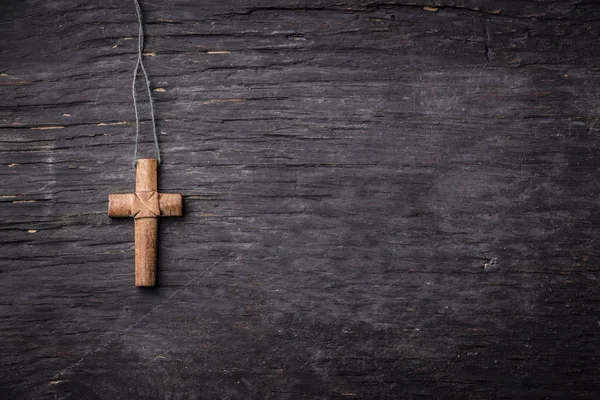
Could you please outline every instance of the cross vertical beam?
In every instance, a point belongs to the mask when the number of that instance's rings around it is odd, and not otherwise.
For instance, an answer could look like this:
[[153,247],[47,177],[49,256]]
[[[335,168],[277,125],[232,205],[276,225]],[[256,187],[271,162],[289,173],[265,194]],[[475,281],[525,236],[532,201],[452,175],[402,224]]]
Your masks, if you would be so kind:
[[[134,218],[135,262],[135,286],[154,286],[156,277],[156,264],[158,219],[154,216]],[[140,199],[140,194],[149,192],[156,194],[158,189],[157,182],[157,160],[151,159],[136,163],[136,194]]]

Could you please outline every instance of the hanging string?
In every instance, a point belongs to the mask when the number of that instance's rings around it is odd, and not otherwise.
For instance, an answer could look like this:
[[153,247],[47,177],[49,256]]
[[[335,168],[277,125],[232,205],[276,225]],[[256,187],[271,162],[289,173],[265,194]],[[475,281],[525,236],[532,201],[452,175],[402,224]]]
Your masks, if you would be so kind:
[[134,169],[136,168],[139,139],[140,124],[139,120],[137,100],[135,87],[139,70],[141,70],[143,74],[148,96],[152,123],[152,129],[155,149],[159,167],[161,163],[161,159],[156,126],[153,101],[151,93],[150,83],[142,58],[144,43],[144,36],[142,15],[140,5],[138,0],[134,0],[139,25],[138,38],[138,51],[136,64],[134,69],[132,85],[132,94],[135,112],[136,128],[136,135],[133,162]]

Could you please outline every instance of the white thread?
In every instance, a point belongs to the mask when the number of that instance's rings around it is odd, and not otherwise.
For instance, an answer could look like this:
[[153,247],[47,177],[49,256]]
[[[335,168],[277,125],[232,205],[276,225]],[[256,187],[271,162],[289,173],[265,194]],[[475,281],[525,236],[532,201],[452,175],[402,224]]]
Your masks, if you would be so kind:
[[134,0],[137,15],[139,24],[138,39],[138,52],[136,64],[133,75],[132,88],[132,94],[134,106],[136,125],[136,135],[133,162],[133,167],[136,168],[139,139],[139,133],[140,127],[135,86],[136,86],[137,77],[140,67],[144,76],[145,84],[147,91],[149,100],[150,112],[152,123],[152,127],[155,149],[157,156],[158,164],[160,167],[161,161],[160,150],[158,140],[153,101],[151,93],[150,83],[142,58],[144,43],[143,20],[140,5],[138,0]]

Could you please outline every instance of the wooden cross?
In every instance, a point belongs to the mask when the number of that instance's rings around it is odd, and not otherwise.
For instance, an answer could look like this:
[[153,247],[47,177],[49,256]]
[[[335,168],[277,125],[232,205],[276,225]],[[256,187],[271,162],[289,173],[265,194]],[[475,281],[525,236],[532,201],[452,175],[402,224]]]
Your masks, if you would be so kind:
[[182,216],[182,194],[165,194],[157,192],[157,171],[158,163],[156,159],[138,159],[136,170],[136,193],[122,194],[109,194],[108,217],[133,217],[135,224],[135,286],[155,286],[156,272],[157,216]]

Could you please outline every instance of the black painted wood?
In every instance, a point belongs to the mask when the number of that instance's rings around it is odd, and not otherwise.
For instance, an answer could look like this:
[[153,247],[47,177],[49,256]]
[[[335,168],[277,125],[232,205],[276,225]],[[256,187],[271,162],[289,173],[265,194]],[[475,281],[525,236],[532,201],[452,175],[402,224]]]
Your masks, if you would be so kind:
[[[1,399],[224,399],[599,398],[599,208],[600,3],[591,1],[458,0],[369,2],[320,0],[142,1],[148,38],[145,59],[154,90],[164,160],[159,189],[184,194],[185,218],[160,221],[159,287],[151,291],[133,288],[133,227],[131,221],[111,221],[106,214],[108,193],[133,190],[132,150],[135,126],[129,86],[135,59],[136,22],[133,4],[127,1],[3,1],[0,22],[0,393]],[[151,154],[147,107],[145,114],[145,157]]]

